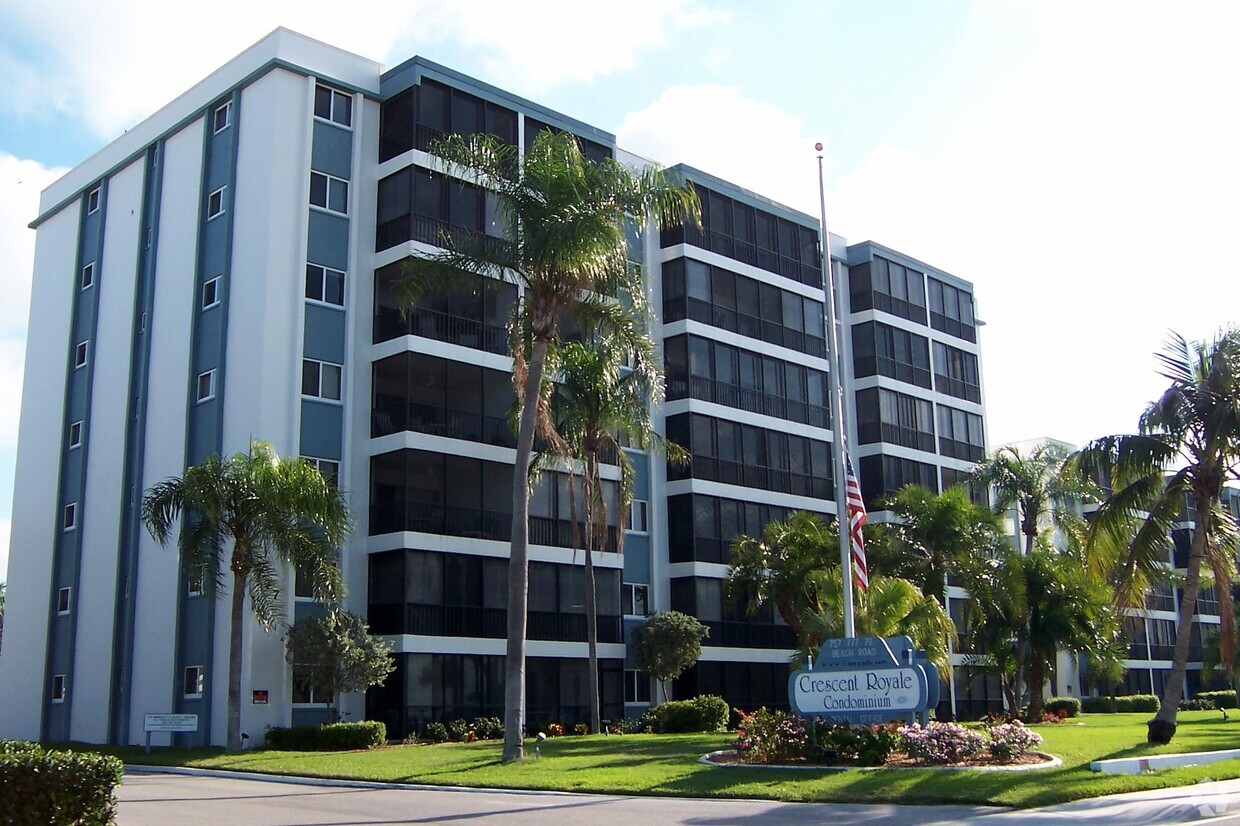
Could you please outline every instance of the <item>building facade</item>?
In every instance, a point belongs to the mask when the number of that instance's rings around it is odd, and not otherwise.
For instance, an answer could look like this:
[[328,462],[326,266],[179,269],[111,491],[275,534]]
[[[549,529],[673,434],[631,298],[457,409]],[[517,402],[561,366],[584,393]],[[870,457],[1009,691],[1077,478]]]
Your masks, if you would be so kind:
[[[397,668],[384,687],[342,702],[346,714],[384,720],[393,736],[419,730],[429,721],[501,713],[513,436],[504,419],[513,397],[506,320],[520,293],[513,284],[465,279],[402,313],[390,286],[404,259],[434,250],[446,235],[502,238],[501,218],[487,192],[453,176],[427,149],[438,136],[483,133],[523,147],[545,128],[576,134],[588,156],[642,165],[602,131],[417,57],[392,69],[279,29],[65,175],[44,192],[40,209],[11,547],[6,644],[0,657],[0,736],[137,744],[145,712],[197,713],[201,728],[184,743],[224,742],[228,604],[149,537],[138,520],[142,491],[212,454],[244,451],[254,437],[314,462],[348,494],[357,528],[340,555],[351,608],[394,644]],[[694,455],[682,468],[630,449],[639,476],[632,511],[611,516],[624,550],[596,558],[603,718],[635,714],[652,701],[654,685],[635,668],[625,641],[645,614],[672,608],[696,615],[711,629],[701,662],[675,683],[673,694],[720,692],[733,706],[784,705],[792,632],[771,612],[749,617],[722,592],[730,541],[796,509],[834,515],[836,428],[828,413],[825,304],[818,220],[687,166],[671,170],[695,185],[703,203],[703,225],[634,232],[629,254],[644,266],[668,383],[655,426]],[[953,484],[986,447],[976,321],[970,284],[881,245],[836,240],[832,261],[839,283],[847,424],[867,502],[915,481],[934,489]],[[546,473],[532,491],[527,716],[531,723],[588,719],[584,573],[573,545],[565,478]],[[254,738],[266,727],[321,720],[324,698],[293,690],[280,637],[246,621],[241,726]],[[286,583],[289,623],[319,610],[290,570]]]

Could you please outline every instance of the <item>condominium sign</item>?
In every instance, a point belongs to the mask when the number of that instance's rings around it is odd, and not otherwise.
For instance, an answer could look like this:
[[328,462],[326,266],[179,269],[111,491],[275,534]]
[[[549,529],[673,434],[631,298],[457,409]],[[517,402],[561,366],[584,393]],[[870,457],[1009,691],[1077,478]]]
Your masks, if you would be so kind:
[[888,638],[857,638],[829,640],[822,647],[818,660],[812,667],[795,672],[789,679],[789,695],[792,708],[802,716],[822,718],[837,722],[866,723],[884,723],[902,719],[925,718],[927,709],[938,703],[939,679],[937,671],[906,637]]

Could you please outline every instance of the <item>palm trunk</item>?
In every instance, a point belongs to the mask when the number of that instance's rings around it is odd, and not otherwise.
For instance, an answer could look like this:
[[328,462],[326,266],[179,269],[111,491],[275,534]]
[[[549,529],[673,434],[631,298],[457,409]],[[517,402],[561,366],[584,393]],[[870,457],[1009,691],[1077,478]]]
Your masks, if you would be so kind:
[[1177,727],[1178,706],[1183,697],[1187,664],[1192,632],[1192,618],[1195,612],[1202,560],[1203,560],[1208,527],[1210,501],[1197,501],[1197,519],[1192,540],[1179,611],[1179,621],[1173,655],[1171,676],[1167,681],[1157,714],[1148,724],[1147,740],[1151,743],[1167,743],[1173,738]]
[[228,684],[227,697],[227,735],[226,745],[229,752],[241,751],[242,746],[240,719],[241,697],[241,677],[242,667],[244,606],[246,573],[234,567],[234,580],[231,601]]
[[1029,682],[1030,694],[1030,702],[1027,717],[1028,722],[1033,723],[1041,722],[1042,718],[1043,700],[1045,677],[1045,657],[1042,651],[1033,650],[1032,655],[1032,660],[1030,664],[1030,678]]
[[586,592],[585,599],[587,618],[588,663],[589,673],[588,677],[590,706],[590,732],[595,733],[601,732],[601,720],[598,669],[598,657],[597,608],[593,559],[593,551],[596,535],[606,536],[606,518],[605,505],[602,512],[603,527],[596,530],[596,522],[600,516],[595,507],[598,478],[598,467],[594,457],[587,457],[585,479],[589,489],[586,493],[586,503],[587,525],[585,549]]
[[513,506],[510,559],[508,578],[507,637],[505,675],[505,728],[503,761],[523,760],[523,738],[525,695],[525,650],[527,626],[528,578],[529,503],[528,472],[533,445],[541,382],[546,360],[547,343],[537,339],[533,343],[526,378],[519,425],[513,474]]

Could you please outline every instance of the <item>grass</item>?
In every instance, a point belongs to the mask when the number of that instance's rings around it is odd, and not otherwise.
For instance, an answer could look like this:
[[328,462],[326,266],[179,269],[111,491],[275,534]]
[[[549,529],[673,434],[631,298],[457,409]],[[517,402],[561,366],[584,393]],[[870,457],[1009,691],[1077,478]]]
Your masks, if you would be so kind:
[[592,736],[552,738],[542,745],[542,759],[507,765],[501,763],[499,742],[392,747],[371,751],[319,753],[256,750],[228,756],[217,750],[154,749],[149,757],[139,748],[88,747],[112,753],[132,764],[189,766],[275,774],[441,785],[648,795],[776,799],[781,801],[993,804],[1023,808],[1044,806],[1089,797],[1240,777],[1240,760],[1158,771],[1140,776],[1102,775],[1089,771],[1089,762],[1096,759],[1240,748],[1240,718],[1224,722],[1218,712],[1181,712],[1178,735],[1166,747],[1145,744],[1147,714],[1087,715],[1058,724],[1033,727],[1045,738],[1041,749],[1063,759],[1063,768],[1016,773],[952,772],[913,769],[833,772],[714,768],[696,762],[702,754],[729,746],[728,734]]

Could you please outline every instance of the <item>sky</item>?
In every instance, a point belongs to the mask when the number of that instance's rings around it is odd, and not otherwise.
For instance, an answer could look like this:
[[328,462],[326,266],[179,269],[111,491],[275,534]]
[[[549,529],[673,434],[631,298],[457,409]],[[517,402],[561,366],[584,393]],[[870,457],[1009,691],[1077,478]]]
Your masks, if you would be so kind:
[[22,375],[38,193],[43,187],[279,25],[392,66],[418,54],[616,134],[620,146],[668,165],[683,162],[817,216],[816,140],[825,143],[828,228],[852,242],[871,239],[975,283],[989,444],[1049,436],[1076,443],[1135,428],[1140,411],[1165,387],[1154,357],[1170,331],[1203,340],[1240,321],[1240,273],[1227,252],[1240,224],[1240,49],[1240,4],[959,0],[773,0],[764,4],[702,0],[634,0],[618,5],[492,0],[354,0],[349,4],[216,0],[209,12],[161,0],[0,0],[0,196],[0,562],[0,582],[6,569]]

